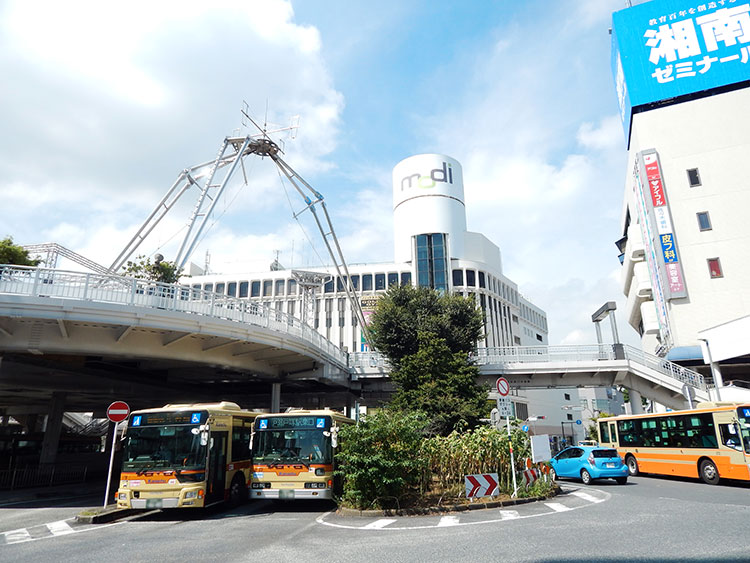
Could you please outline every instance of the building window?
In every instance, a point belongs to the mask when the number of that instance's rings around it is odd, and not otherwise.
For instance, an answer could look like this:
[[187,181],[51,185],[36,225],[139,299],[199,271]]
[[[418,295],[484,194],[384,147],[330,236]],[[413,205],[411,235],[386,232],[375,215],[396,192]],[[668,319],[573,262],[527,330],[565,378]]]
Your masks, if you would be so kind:
[[475,287],[476,285],[476,278],[475,271],[473,270],[466,270],[466,285],[469,286]]
[[236,296],[237,284],[236,282],[229,282],[227,285],[227,295],[234,297]]
[[275,285],[275,295],[278,296],[284,296],[285,280],[281,279],[278,280],[276,280]]
[[388,287],[390,287],[393,285],[398,285],[399,281],[399,277],[398,273],[388,273],[388,278],[387,276],[388,282]]
[[701,186],[701,182],[699,172],[697,168],[692,169],[688,169],[687,172],[690,187],[694,187]]
[[543,342],[543,338],[542,335],[538,334],[536,334],[536,338],[539,342]]
[[289,279],[287,283],[287,294],[291,296],[295,295],[297,291],[297,281],[294,279]]
[[485,273],[479,270],[478,274],[479,282],[479,286],[480,288],[484,288],[486,287],[485,278]]
[[359,290],[359,286],[360,276],[358,275],[352,275],[351,278],[351,282],[352,286],[355,291]]
[[700,231],[704,231],[711,230],[712,228],[708,212],[697,212],[697,218],[698,222]]
[[463,270],[459,269],[454,269],[452,272],[452,278],[453,286],[462,286],[464,285],[463,276]]
[[259,297],[260,295],[260,281],[255,280],[257,281],[252,281],[251,288],[251,297]]
[[381,273],[377,274],[375,274],[375,290],[382,290],[386,289],[385,282],[385,274]]
[[400,274],[401,284],[403,286],[411,285],[411,272],[403,272]]
[[329,280],[325,282],[324,287],[324,293],[332,293],[333,291],[334,286],[334,282],[333,278],[330,278]]
[[244,298],[248,297],[249,282],[247,281],[242,281],[239,285],[239,296],[240,298]]
[[221,282],[223,283],[217,283],[216,286],[215,292],[219,294],[224,294],[225,287],[225,283]]
[[573,415],[568,413],[566,416],[568,421],[572,421],[573,419]]
[[362,287],[363,291],[371,291],[373,288],[373,283],[372,274],[364,274],[362,277]]
[[213,285],[212,283],[208,283],[204,285],[204,290],[207,292],[213,292]]
[[571,397],[569,393],[565,393],[564,395],[564,399],[567,401],[568,401],[572,398]]
[[263,295],[264,297],[268,297],[272,296],[273,282],[272,280],[264,280],[263,283]]
[[447,291],[448,287],[447,280],[447,268],[445,246],[445,235],[441,233],[433,233],[431,234],[422,234],[416,236],[417,276],[417,285],[420,287],[430,287],[442,292]]
[[346,283],[346,277],[342,278],[337,276],[336,281],[336,291],[339,292],[344,292],[344,283]]
[[712,278],[719,278],[723,277],[723,273],[721,267],[719,258],[712,258],[707,260],[711,279]]

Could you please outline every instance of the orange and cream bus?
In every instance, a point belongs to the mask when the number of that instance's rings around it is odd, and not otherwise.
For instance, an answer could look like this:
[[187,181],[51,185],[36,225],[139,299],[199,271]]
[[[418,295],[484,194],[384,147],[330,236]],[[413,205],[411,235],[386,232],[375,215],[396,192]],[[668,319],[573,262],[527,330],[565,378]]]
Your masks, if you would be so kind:
[[699,403],[695,409],[654,414],[642,414],[598,419],[600,446],[616,448],[628,467],[631,476],[644,473],[700,478],[707,484],[717,484],[721,478],[750,481],[750,405],[731,403]]
[[164,407],[134,411],[129,417],[123,444],[123,454],[119,486],[116,496],[117,506],[121,508],[164,508],[203,507],[222,502],[238,504],[248,498],[248,487],[252,466],[250,444],[253,422],[258,413],[241,409],[236,403],[224,401],[217,403],[185,404],[169,404]]
[[338,445],[338,432],[342,425],[355,423],[352,419],[332,410],[302,410],[294,409],[284,413],[266,414],[259,415],[255,420],[253,436],[253,471],[251,485],[251,498],[282,499],[332,499],[335,494],[340,494],[334,478],[335,456]]

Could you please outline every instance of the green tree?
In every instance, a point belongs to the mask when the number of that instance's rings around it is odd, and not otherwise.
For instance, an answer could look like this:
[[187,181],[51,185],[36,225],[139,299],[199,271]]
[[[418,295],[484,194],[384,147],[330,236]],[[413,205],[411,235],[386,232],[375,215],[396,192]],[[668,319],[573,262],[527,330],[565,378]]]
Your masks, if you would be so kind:
[[42,261],[39,259],[31,259],[29,256],[28,251],[24,250],[22,246],[17,245],[13,243],[12,237],[9,236],[4,239],[0,240],[0,264],[6,264],[30,266],[36,266]]
[[445,340],[428,331],[421,331],[417,336],[418,350],[414,353],[402,358],[398,368],[392,371],[390,376],[396,387],[391,403],[394,407],[409,411],[417,411],[425,413],[430,421],[429,429],[432,434],[446,435],[455,429],[476,427],[486,412],[487,390],[475,384],[479,369],[470,363],[465,352],[451,352]]
[[392,366],[397,367],[403,358],[417,352],[419,344],[418,332],[429,332],[444,340],[451,352],[463,352],[468,353],[474,349],[483,332],[483,318],[473,301],[460,296],[450,295],[442,295],[430,288],[392,285],[379,302],[369,327],[375,348],[388,357]]
[[611,417],[615,415],[605,412],[599,412],[596,416],[588,419],[593,423],[587,427],[587,436],[591,439],[599,441],[598,420],[601,418]]
[[473,301],[459,296],[442,295],[430,288],[418,288],[408,286],[392,286],[378,303],[370,327],[375,348],[387,357],[393,369],[390,375],[397,388],[392,400],[393,406],[406,411],[418,411],[426,414],[430,422],[429,431],[445,436],[456,428],[474,428],[487,413],[486,402],[487,391],[474,383],[479,371],[469,360],[469,352],[475,349],[477,339],[482,335],[483,319]]
[[346,425],[341,428],[339,436],[341,447],[337,457],[339,465],[338,474],[343,477],[343,504],[361,509],[398,507],[404,503],[406,496],[412,496],[421,492],[429,461],[420,454],[426,421],[420,413],[404,413],[387,408],[365,416],[357,425]]
[[122,269],[123,274],[136,278],[165,283],[176,283],[182,274],[182,268],[178,268],[174,262],[166,261],[162,259],[161,255],[157,254],[153,263],[151,262],[150,258],[140,255],[136,257],[135,261],[128,261]]

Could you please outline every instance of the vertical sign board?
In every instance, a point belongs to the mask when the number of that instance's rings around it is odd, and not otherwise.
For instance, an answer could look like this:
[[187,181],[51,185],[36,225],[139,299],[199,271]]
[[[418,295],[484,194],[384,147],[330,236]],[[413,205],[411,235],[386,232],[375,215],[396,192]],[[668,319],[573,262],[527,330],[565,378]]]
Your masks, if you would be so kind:
[[750,67],[750,0],[652,0],[613,13],[611,62],[616,91],[625,134],[629,138],[631,117],[635,108],[643,108],[660,101],[747,81]]
[[646,199],[647,192],[644,187],[645,172],[642,163],[642,153],[637,153],[635,157],[635,161],[632,179],[632,188],[642,239],[644,244],[652,290],[653,300],[656,308],[659,325],[659,334],[662,344],[671,345],[671,332],[667,307],[666,299],[663,293],[663,288],[661,271],[653,242],[654,238],[651,225],[649,210]]
[[532,460],[534,463],[548,461],[552,458],[551,453],[549,436],[547,433],[542,435],[535,435],[530,437],[531,442]]

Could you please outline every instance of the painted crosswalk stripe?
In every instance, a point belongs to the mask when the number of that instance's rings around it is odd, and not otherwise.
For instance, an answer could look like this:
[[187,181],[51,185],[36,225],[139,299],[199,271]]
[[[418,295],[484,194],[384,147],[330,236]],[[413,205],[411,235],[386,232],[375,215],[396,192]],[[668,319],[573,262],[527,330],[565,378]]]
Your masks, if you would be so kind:
[[501,517],[502,520],[516,519],[520,518],[520,515],[518,511],[514,510],[500,510],[499,513]]
[[545,503],[546,506],[557,512],[562,512],[567,511],[572,509],[560,503]]
[[62,535],[72,533],[74,533],[74,531],[69,524],[65,521],[59,521],[50,523],[46,524],[46,526],[53,535]]
[[576,496],[584,500],[594,503],[598,503],[603,501],[603,498],[598,498],[583,491],[572,491],[571,494]]
[[6,532],[3,534],[6,539],[6,544],[16,543],[30,540],[31,536],[27,529],[19,529]]
[[372,529],[376,529],[383,528],[397,521],[396,519],[380,519],[364,526],[363,528]]
[[459,516],[447,515],[442,517],[437,525],[439,527],[454,526],[459,524]]

